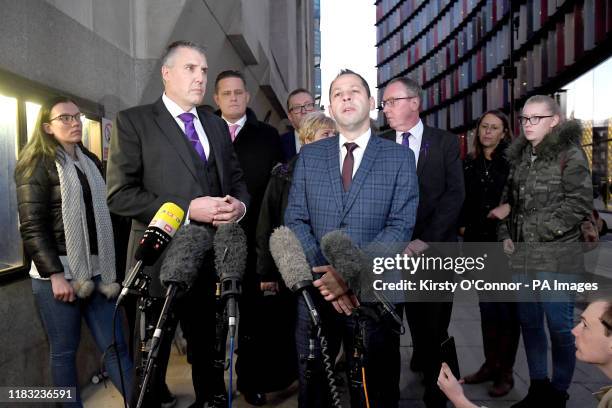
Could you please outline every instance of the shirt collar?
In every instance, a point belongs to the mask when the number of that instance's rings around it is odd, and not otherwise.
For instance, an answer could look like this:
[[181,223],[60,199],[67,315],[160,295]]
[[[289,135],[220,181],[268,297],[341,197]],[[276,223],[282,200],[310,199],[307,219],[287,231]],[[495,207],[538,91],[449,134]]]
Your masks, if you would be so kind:
[[234,125],[238,125],[239,129],[240,129],[244,126],[247,119],[246,112],[240,119],[233,123],[228,120],[224,117],[222,115],[222,117],[226,122],[229,125],[227,126]]
[[[408,132],[413,136],[414,136],[418,139],[419,139],[423,132],[424,128],[424,126],[421,120],[419,118],[419,120],[415,126],[407,131]],[[396,131],[396,136],[399,137],[406,132]]]
[[361,149],[365,149],[368,143],[371,136],[371,128],[368,128],[367,131],[354,140],[353,141],[349,141],[344,135],[340,134],[339,135],[339,143],[341,149],[345,143],[350,142],[356,143]]
[[[183,109],[170,98],[164,92],[162,96],[162,100],[164,104],[172,116],[176,118],[181,114],[185,112]],[[194,105],[188,112],[194,114],[196,119],[199,120],[197,110]]]

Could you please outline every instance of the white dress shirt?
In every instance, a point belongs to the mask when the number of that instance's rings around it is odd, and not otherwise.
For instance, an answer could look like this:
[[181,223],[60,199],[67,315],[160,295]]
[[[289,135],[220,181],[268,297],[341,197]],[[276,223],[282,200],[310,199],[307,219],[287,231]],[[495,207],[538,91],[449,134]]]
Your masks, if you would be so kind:
[[[210,145],[197,112],[195,105],[194,107],[187,112],[194,114],[194,126],[199,139],[204,149],[207,159],[210,154]],[[180,106],[173,101],[164,93],[162,96],[162,100],[164,104],[179,126],[184,133],[185,131],[185,123],[177,116],[185,112]]]
[[231,122],[223,116],[222,117],[226,122],[229,128],[230,125],[238,125],[238,127],[235,134],[235,137],[237,137],[239,133],[246,123],[247,117],[245,113],[240,119],[233,123]]
[[[419,155],[421,146],[424,127],[422,121],[419,119],[418,123],[412,128],[407,131],[412,135],[409,138],[409,148],[413,151],[415,158],[415,165],[418,164]],[[406,132],[396,131],[396,142],[402,145],[403,138],[402,133]]]
[[366,148],[371,136],[371,130],[369,127],[368,130],[353,141],[348,140],[346,137],[341,134],[339,134],[340,169],[342,169],[344,160],[348,151],[344,145],[344,143],[350,142],[355,143],[359,146],[353,150],[354,163],[352,177],[353,179],[359,167],[363,157]]

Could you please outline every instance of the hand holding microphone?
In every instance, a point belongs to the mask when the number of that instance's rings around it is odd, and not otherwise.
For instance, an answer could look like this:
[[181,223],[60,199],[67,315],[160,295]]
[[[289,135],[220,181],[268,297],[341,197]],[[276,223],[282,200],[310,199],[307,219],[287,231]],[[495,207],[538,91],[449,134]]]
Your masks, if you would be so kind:
[[315,326],[319,326],[320,322],[320,317],[308,289],[309,287],[313,287],[313,280],[310,267],[303,251],[301,244],[293,232],[288,227],[282,226],[272,232],[270,239],[270,251],[278,269],[287,287],[294,292],[301,293],[309,310],[312,322]]

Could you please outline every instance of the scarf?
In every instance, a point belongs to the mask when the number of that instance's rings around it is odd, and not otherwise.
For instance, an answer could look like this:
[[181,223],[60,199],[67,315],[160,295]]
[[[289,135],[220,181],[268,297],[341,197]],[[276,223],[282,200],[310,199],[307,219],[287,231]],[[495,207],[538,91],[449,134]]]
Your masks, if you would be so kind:
[[[94,270],[90,253],[90,247],[85,206],[81,184],[75,166],[75,162],[62,150],[58,155],[66,160],[56,160],[55,164],[59,175],[62,206],[62,215],[69,268],[73,278],[71,282],[78,297],[85,298],[91,294],[95,286],[92,280]],[[94,162],[83,153],[80,147],[76,147],[75,152],[82,171],[86,177],[91,191],[97,236],[99,267],[101,282],[97,289],[109,298],[115,297],[121,288],[116,282],[114,239],[110,215],[106,202],[106,186],[101,174]]]

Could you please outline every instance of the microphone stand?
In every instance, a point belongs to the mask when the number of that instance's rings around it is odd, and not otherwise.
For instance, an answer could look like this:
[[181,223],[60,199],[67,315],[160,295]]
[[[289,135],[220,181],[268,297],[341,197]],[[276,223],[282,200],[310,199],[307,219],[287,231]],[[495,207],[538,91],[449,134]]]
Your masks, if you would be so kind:
[[221,288],[220,283],[217,283],[217,287],[215,295],[216,301],[216,330],[215,328],[216,339],[213,362],[213,368],[214,372],[212,381],[213,383],[211,387],[213,391],[213,406],[218,407],[227,405],[225,401],[226,390],[224,378],[224,372],[226,368],[226,348],[228,329],[227,320],[225,310],[225,306],[222,301],[221,294]]
[[[145,368],[143,381],[141,385],[140,392],[136,408],[140,408],[141,407],[148,388],[148,383],[152,375],[153,369],[156,365],[157,356],[159,351],[159,346],[166,321],[168,319],[170,308],[178,289],[178,285],[174,284],[170,284],[167,290],[164,304],[152,338]],[[141,330],[142,328],[142,321],[141,323]]]

